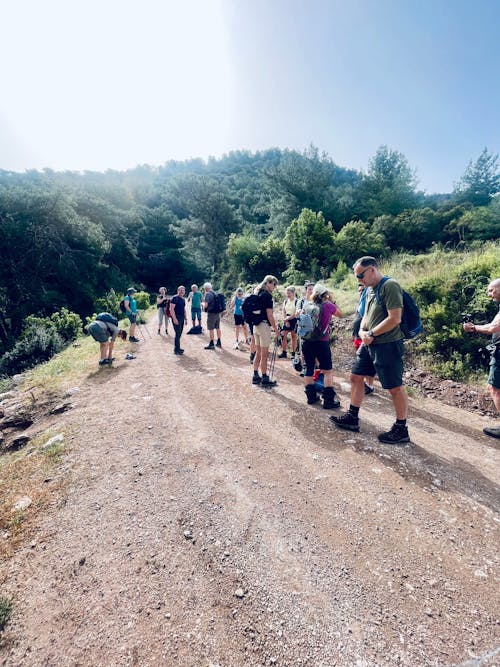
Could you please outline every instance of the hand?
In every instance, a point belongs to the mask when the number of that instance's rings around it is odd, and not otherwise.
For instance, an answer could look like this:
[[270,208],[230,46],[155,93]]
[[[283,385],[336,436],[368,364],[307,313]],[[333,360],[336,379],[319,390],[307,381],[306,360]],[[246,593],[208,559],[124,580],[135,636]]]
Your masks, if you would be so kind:
[[467,322],[463,324],[463,326],[464,330],[469,333],[473,333],[475,331],[475,327],[474,323],[470,322]]
[[364,330],[361,330],[359,335],[362,341],[365,345],[369,345],[373,342],[374,338],[373,336],[368,336],[368,332]]

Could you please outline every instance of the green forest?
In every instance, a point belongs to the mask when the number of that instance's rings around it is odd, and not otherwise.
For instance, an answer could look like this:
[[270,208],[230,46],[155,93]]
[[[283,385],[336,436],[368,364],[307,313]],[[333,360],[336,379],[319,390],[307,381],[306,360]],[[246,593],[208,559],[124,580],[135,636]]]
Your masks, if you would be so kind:
[[[417,176],[403,154],[386,146],[379,147],[364,173],[339,166],[313,146],[303,152],[275,148],[259,152],[236,151],[217,159],[166,162],[162,167],[142,166],[123,172],[0,171],[0,220],[2,235],[0,273],[0,374],[11,374],[27,366],[29,360],[46,358],[81,327],[75,314],[84,318],[109,303],[110,295],[123,293],[130,284],[153,294],[163,284],[171,294],[177,285],[210,280],[219,288],[229,290],[261,280],[266,273],[276,274],[280,280],[300,284],[304,279],[342,281],[354,259],[367,253],[384,259],[401,252],[416,257],[424,253],[475,250],[488,244],[488,263],[471,279],[475,290],[467,295],[467,301],[479,299],[489,279],[500,271],[497,241],[500,235],[500,174],[497,157],[485,149],[465,167],[452,193],[428,195],[418,190]],[[428,317],[446,297],[447,289],[435,279],[432,285],[421,281],[414,291]],[[52,323],[49,327],[41,325],[47,319]]]

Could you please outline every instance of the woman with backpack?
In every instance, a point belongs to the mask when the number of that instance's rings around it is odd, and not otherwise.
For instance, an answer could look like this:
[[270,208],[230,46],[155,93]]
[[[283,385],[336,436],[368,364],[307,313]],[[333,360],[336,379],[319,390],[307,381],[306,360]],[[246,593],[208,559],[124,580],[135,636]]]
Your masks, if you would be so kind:
[[[254,321],[253,333],[256,347],[256,352],[253,364],[253,376],[252,383],[261,385],[263,387],[272,387],[277,384],[275,380],[271,380],[267,372],[269,348],[271,344],[271,331],[274,331],[275,335],[278,336],[278,331],[273,313],[273,303],[272,294],[278,283],[277,278],[271,275],[266,275],[264,279],[255,289],[254,293],[258,298],[258,305],[259,309],[258,322]],[[262,375],[259,375],[259,368],[260,368]]]
[[297,336],[296,332],[297,316],[297,305],[298,301],[296,298],[295,287],[289,285],[286,289],[287,297],[283,304],[283,309],[282,311],[284,320],[281,335],[281,343],[282,351],[278,358],[287,358],[288,333],[291,337],[292,347],[292,357],[295,355],[297,347]]
[[234,309],[235,339],[235,343],[232,349],[239,349],[239,341],[240,329],[242,329],[244,337],[243,342],[250,343],[248,328],[244,320],[244,314],[243,316],[242,306],[244,299],[244,293],[242,288],[238,287],[230,303],[230,308]]
[[161,332],[161,327],[164,320],[165,323],[165,334],[169,335],[168,334],[168,321],[169,313],[170,301],[167,296],[165,287],[160,287],[159,290],[156,301],[157,301],[158,323],[158,334],[162,333]]
[[306,313],[310,314],[315,326],[310,336],[302,341],[302,351],[304,356],[306,368],[305,373],[305,388],[308,404],[315,404],[319,399],[318,393],[314,383],[314,372],[317,359],[321,371],[324,375],[323,409],[340,408],[340,402],[336,396],[333,386],[333,374],[332,357],[330,345],[330,323],[333,316],[342,318],[342,313],[334,301],[331,293],[325,285],[318,283],[314,287],[312,293],[312,305],[306,307]]

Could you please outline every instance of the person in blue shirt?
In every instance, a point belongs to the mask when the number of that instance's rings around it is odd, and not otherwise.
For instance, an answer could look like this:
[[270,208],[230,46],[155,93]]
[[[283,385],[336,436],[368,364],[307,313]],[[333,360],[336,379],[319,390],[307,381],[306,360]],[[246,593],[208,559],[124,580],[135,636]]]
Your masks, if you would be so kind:
[[239,341],[240,329],[242,329],[244,337],[243,342],[250,343],[248,328],[244,320],[244,315],[242,310],[242,306],[244,299],[244,293],[242,288],[238,287],[231,301],[230,307],[234,309],[235,339],[234,349],[239,349]]
[[126,311],[126,315],[130,322],[129,342],[138,343],[139,339],[135,335],[136,330],[137,326],[137,303],[133,295],[136,293],[135,288],[131,287],[127,289],[127,293],[124,299],[124,303]]

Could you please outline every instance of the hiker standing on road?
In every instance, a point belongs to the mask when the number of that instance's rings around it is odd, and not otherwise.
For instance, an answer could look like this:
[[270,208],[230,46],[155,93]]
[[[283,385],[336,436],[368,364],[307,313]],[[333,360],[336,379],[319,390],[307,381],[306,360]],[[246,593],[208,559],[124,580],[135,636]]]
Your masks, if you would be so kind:
[[95,320],[87,326],[87,331],[96,341],[100,343],[100,357],[99,366],[111,365],[113,360],[113,349],[114,343],[117,337],[126,340],[127,336],[127,332],[118,328],[118,320],[109,313],[104,312],[97,315]]
[[192,326],[195,327],[197,318],[198,324],[201,328],[201,311],[202,295],[198,288],[197,284],[193,284],[187,300],[191,306],[191,312]]
[[[210,340],[209,344],[203,349],[212,350],[216,347],[221,348],[221,333],[220,324],[221,316],[224,311],[219,311],[217,305],[218,305],[218,301],[217,297],[213,291],[211,283],[207,282],[204,285],[205,294],[204,301],[204,308],[207,313],[207,327],[209,332]],[[215,329],[217,333],[217,341],[215,346],[214,344],[214,333]]]
[[[472,322],[467,322],[463,324],[464,330],[469,333],[492,334],[491,344],[487,346],[491,354],[489,375],[488,379],[489,391],[496,408],[500,413],[500,278],[494,280],[488,285],[487,292],[491,299],[498,304],[499,309],[495,317],[490,323],[482,325],[477,325]],[[495,427],[486,427],[482,430],[486,435],[496,438],[500,438],[500,426]]]
[[133,295],[137,292],[133,287],[128,288],[126,296],[124,298],[124,304],[127,316],[130,322],[129,341],[134,343],[138,343],[139,339],[135,337],[135,334],[137,326],[137,303]]
[[332,356],[330,344],[330,322],[332,317],[342,317],[342,313],[336,304],[331,293],[326,286],[319,283],[314,286],[312,294],[312,300],[315,306],[319,307],[318,328],[321,333],[318,337],[312,340],[304,340],[302,346],[306,367],[304,380],[307,399],[307,404],[315,404],[319,399],[313,377],[317,360],[320,370],[324,375],[323,409],[340,408],[340,402],[336,396],[333,386],[333,373]]
[[230,308],[234,309],[235,339],[234,349],[239,349],[239,339],[240,329],[242,329],[244,338],[243,342],[250,343],[248,328],[244,320],[244,314],[243,316],[242,306],[244,299],[244,293],[242,288],[238,287],[230,303]]
[[185,287],[180,285],[177,289],[177,294],[170,301],[170,316],[171,316],[175,333],[174,350],[174,354],[181,355],[185,352],[180,346],[181,337],[185,323],[187,325],[186,302],[184,297],[185,293]]
[[295,286],[288,286],[286,290],[287,297],[283,304],[282,314],[284,319],[283,326],[281,333],[281,343],[282,351],[278,358],[287,358],[288,333],[291,335],[292,349],[292,356],[295,355],[297,347],[297,336],[296,332],[297,318],[297,309],[298,299],[296,299],[295,290]]
[[[260,313],[260,322],[254,325],[253,332],[256,348],[256,352],[253,364],[253,375],[252,384],[259,384],[264,387],[271,387],[277,384],[275,380],[271,380],[267,373],[267,368],[269,349],[271,342],[271,330],[275,332],[276,338],[279,334],[273,313],[273,303],[272,294],[278,283],[277,278],[271,275],[267,275],[264,279],[255,289],[254,293],[259,297]],[[259,367],[263,375],[259,375]]]
[[165,334],[169,335],[168,334],[169,301],[167,296],[165,287],[160,287],[159,290],[156,301],[157,302],[158,322],[158,334],[162,333],[161,332],[161,326],[164,320],[165,324]]
[[365,313],[361,322],[359,334],[363,344],[359,349],[350,375],[351,385],[350,407],[347,412],[338,417],[334,416],[329,418],[340,428],[353,431],[359,431],[359,409],[364,397],[364,377],[373,377],[377,374],[383,388],[390,392],[396,415],[396,421],[388,432],[380,433],[378,438],[382,443],[393,444],[410,442],[407,426],[408,398],[403,383],[403,334],[400,327],[403,304],[403,294],[400,285],[393,279],[386,279],[378,290],[380,302],[377,298],[377,287],[384,277],[380,271],[375,257],[365,256],[356,261],[353,268],[356,279],[367,289]]

